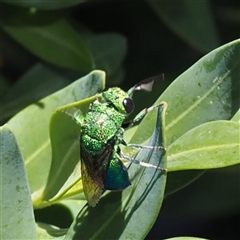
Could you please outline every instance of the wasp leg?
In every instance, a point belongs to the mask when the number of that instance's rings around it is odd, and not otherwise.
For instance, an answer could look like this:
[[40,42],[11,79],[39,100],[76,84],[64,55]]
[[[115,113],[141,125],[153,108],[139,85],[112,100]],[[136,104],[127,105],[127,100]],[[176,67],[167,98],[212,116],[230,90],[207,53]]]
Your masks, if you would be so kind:
[[149,168],[152,168],[157,169],[163,172],[167,172],[167,169],[163,168],[159,166],[156,166],[152,164],[144,162],[137,160],[125,155],[121,154],[121,157],[119,156],[120,159],[123,159],[133,163],[136,164]]
[[123,125],[124,128],[130,128],[132,127],[143,119],[147,114],[148,113],[157,108],[161,107],[163,104],[162,102],[161,104],[155,105],[148,108],[146,108],[139,112],[132,121],[125,123]]
[[121,140],[123,141],[121,142],[124,146],[132,148],[145,149],[143,148],[152,149],[158,149],[166,151],[166,150],[167,149],[162,146],[150,146],[135,144],[128,144],[125,140]]

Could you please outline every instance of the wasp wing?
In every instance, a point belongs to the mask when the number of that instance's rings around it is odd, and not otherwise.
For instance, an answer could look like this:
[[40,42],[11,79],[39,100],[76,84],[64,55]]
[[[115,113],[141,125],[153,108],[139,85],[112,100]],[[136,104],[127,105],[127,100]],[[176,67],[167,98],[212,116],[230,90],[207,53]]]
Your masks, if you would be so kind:
[[107,169],[113,153],[114,141],[109,141],[109,142],[102,152],[94,156],[88,153],[85,149],[82,143],[81,146],[81,170],[83,187],[84,193],[88,203],[91,207],[94,207],[98,202],[105,189],[104,190],[104,186],[103,179],[106,174]]

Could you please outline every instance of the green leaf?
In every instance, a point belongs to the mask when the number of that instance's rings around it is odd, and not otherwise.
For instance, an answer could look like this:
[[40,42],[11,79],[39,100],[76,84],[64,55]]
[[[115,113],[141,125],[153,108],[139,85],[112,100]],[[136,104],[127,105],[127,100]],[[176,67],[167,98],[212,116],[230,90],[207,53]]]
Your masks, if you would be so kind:
[[38,9],[54,10],[59,9],[66,8],[77,5],[81,3],[88,1],[86,0],[80,0],[62,1],[51,0],[45,1],[30,1],[14,0],[8,1],[10,0],[0,0],[3,2],[14,5],[24,7],[30,7],[28,8],[34,7]]
[[[211,52],[205,56],[177,78],[156,101],[155,105],[162,101],[167,101],[168,107],[166,117],[166,130],[167,146],[169,146],[180,137],[187,132],[197,126],[207,122],[221,119],[226,120],[232,118],[233,100],[232,90],[238,85],[240,77],[239,74],[240,63],[239,59],[240,51],[240,41],[236,40],[220,47]],[[166,191],[171,193],[189,184],[195,179],[203,174],[203,172],[195,171],[193,172],[183,172],[169,173],[168,181]],[[154,123],[152,116],[156,113],[149,113],[143,120],[137,131],[131,140],[132,143],[141,143],[145,141],[149,138],[152,127]]]
[[[104,194],[95,208],[85,206],[80,212],[70,228],[65,238],[66,239],[134,239],[143,239],[151,228],[157,218],[163,198],[166,175],[158,170],[147,168],[132,164],[129,170],[130,177],[132,180],[132,186],[129,187],[122,192],[107,192]],[[142,161],[149,162],[152,164],[164,167],[166,166],[166,161],[164,152],[157,150],[144,148],[140,151],[136,157],[137,160]],[[165,141],[164,139],[165,135],[164,132],[165,108],[161,107],[158,112],[156,124],[156,128],[151,139],[147,145],[152,146],[163,146]],[[90,228],[86,226],[92,226]]]
[[[54,197],[70,176],[72,173],[72,176],[68,184],[64,184],[66,189],[69,183],[71,186],[73,182],[78,181],[81,175],[80,172],[80,167],[78,163],[80,163],[80,125],[75,121],[73,117],[76,112],[80,109],[81,110],[81,114],[85,115],[89,108],[89,104],[95,100],[97,96],[93,96],[93,97],[85,99],[81,101],[66,105],[59,108],[54,112],[51,118],[50,125],[50,133],[52,152],[52,158],[51,167],[46,187],[44,190],[42,197],[43,200],[48,200]],[[75,167],[77,169],[74,171]]]
[[239,123],[240,119],[240,108],[236,113],[231,120],[234,121],[238,121]]
[[1,239],[36,239],[36,229],[33,212],[31,197],[28,182],[27,176],[25,170],[24,164],[20,150],[17,142],[15,137],[9,128],[5,125],[0,128],[0,166],[1,174],[0,183],[1,187],[0,196],[0,207],[1,217],[0,221],[1,235]]
[[225,121],[215,121],[203,124],[193,129],[182,136],[172,144],[168,147],[168,171],[174,171],[188,169],[207,169],[224,167],[229,166],[236,164],[240,164],[239,154],[240,150],[239,135],[240,123],[231,121]]
[[126,54],[127,46],[127,42],[125,37],[119,34],[113,33],[104,33],[106,34],[90,35],[91,36],[85,38],[86,44],[88,47],[93,57],[95,64],[96,68],[101,69],[105,71],[108,77],[114,73],[120,66],[121,65]]
[[[175,198],[179,199],[179,204],[176,204],[173,206],[168,205],[168,209],[164,209],[169,213],[169,215],[173,214],[177,212],[181,215],[188,215],[193,213],[197,215],[208,218],[210,216],[218,216],[219,213],[224,216],[225,216],[232,212],[237,212],[239,207],[239,184],[237,184],[239,179],[240,168],[240,164],[229,167],[221,168],[217,169],[213,169],[205,171],[204,175],[190,186],[183,190],[177,193],[173,196],[171,196],[172,200]],[[172,173],[185,173],[192,172],[192,170],[187,170],[185,171],[172,172],[168,173],[168,181]],[[174,202],[178,203],[178,199]],[[176,182],[179,179],[175,179]],[[169,197],[170,203],[171,201]]]
[[51,151],[49,133],[49,124],[52,113],[60,106],[87,98],[94,95],[98,92],[101,92],[103,88],[105,77],[104,72],[98,71],[93,71],[88,75],[80,79],[63,89],[41,100],[36,104],[31,105],[12,118],[8,123],[9,126],[12,130],[17,138],[24,157],[31,189],[32,193],[46,184],[51,162]]
[[0,107],[2,111],[1,116],[1,121],[2,121],[10,117],[28,105],[39,100],[47,95],[49,95],[54,92],[67,85],[68,82],[66,78],[52,71],[44,65],[40,64],[36,64],[18,80],[16,84],[12,86],[3,100],[2,104]]
[[181,171],[169,172],[168,175],[168,180],[166,185],[165,196],[166,197],[184,188],[192,183],[202,176],[206,171],[200,170],[188,170],[186,171]]
[[[240,41],[236,40],[218,48],[206,55],[176,79],[159,98],[156,102],[155,105],[162,101],[166,101],[168,105],[168,109],[166,117],[166,124],[167,146],[168,146],[189,130],[199,125],[210,121],[219,120],[227,120],[231,118],[233,105],[232,98],[232,89],[239,83],[240,73],[238,70],[240,67],[239,54],[240,56]],[[145,141],[150,137],[151,127],[154,124],[151,115],[155,113],[151,113],[143,119],[143,123],[140,128],[131,141],[135,143],[140,143]]]
[[19,11],[8,19],[2,26],[2,29],[31,52],[40,58],[55,65],[67,68],[79,70],[90,71],[93,67],[91,55],[79,35],[66,20],[58,17],[50,12],[43,12],[39,11],[35,13],[25,11]]
[[151,1],[145,0],[152,8],[156,13],[166,24],[169,28],[188,43],[203,52],[207,52],[218,46],[219,42],[215,25],[213,15],[211,11],[211,7],[209,1],[205,0],[197,1],[187,1],[189,0],[175,1],[173,5],[167,1]]
[[58,240],[62,239],[62,236],[66,234],[67,230],[68,229],[62,229],[56,226],[48,224],[42,223],[37,223],[37,234],[38,238],[37,239],[41,240],[45,239],[48,240],[55,239],[53,240]]

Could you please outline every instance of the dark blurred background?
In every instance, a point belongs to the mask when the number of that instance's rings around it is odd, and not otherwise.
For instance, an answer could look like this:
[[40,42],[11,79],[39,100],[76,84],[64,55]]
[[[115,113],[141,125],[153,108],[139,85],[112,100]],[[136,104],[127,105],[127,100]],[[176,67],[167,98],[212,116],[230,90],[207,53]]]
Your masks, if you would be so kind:
[[[37,101],[43,97],[69,84],[94,69],[100,69],[107,72],[107,86],[119,85],[126,90],[142,79],[164,73],[164,79],[158,82],[148,100],[142,98],[140,93],[136,96],[137,110],[152,103],[176,77],[186,70],[199,59],[212,50],[224,44],[239,38],[240,32],[240,2],[235,0],[207,1],[71,1],[65,5],[51,1],[47,3],[8,1],[0,1],[1,44],[0,59],[0,88],[0,119],[2,125],[16,113],[29,104]],[[240,168],[235,166],[224,169],[208,171],[190,185],[175,194],[167,196],[160,214],[155,224],[146,239],[161,239],[176,236],[193,236],[214,239],[240,239]]]

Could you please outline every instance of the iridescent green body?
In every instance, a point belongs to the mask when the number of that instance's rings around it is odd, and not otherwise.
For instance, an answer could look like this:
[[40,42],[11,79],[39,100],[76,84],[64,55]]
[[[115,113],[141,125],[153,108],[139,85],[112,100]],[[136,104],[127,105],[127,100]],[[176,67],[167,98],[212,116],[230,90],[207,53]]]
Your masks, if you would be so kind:
[[[82,175],[84,192],[90,206],[95,206],[104,190],[122,190],[131,184],[128,175],[127,170],[117,155],[120,152],[119,145],[122,141],[122,132],[121,127],[125,119],[127,114],[126,110],[122,106],[123,100],[128,97],[127,93],[118,88],[112,88],[107,91],[102,93],[102,97],[101,101],[98,99],[93,102],[81,125],[81,137],[80,141],[81,147]],[[115,104],[115,108],[111,106],[113,100]],[[117,99],[111,99],[112,96],[117,96]]]
[[[139,83],[126,92],[119,88],[118,87],[110,88],[97,97],[95,101],[89,106],[89,109],[85,117],[82,116],[77,118],[81,125],[80,147],[81,155],[81,169],[84,193],[90,206],[95,206],[99,200],[100,197],[105,190],[123,190],[131,184],[128,174],[127,169],[121,160],[124,159],[131,161],[131,157],[123,156],[120,149],[120,144],[121,144],[133,147],[142,148],[142,146],[132,144],[131,146],[124,141],[123,136],[124,130],[123,125],[126,118],[134,109],[134,103],[132,99],[133,92],[137,90],[145,90],[150,91],[152,87],[153,81],[148,81]],[[137,115],[137,117],[128,125],[132,126],[135,122],[139,122],[147,113],[155,107],[150,107],[149,109],[145,109]],[[149,167],[156,167],[144,163],[143,165]]]
[[[127,113],[123,111],[121,112],[110,106],[108,102],[100,102],[97,100],[91,105],[87,114],[81,127],[81,132],[82,136],[81,140],[84,145],[86,149],[90,154],[95,155],[99,153],[106,145],[109,140],[116,135],[118,131],[121,127],[123,122],[125,119]],[[117,94],[121,93],[119,88],[113,88]],[[124,99],[123,90],[121,95],[117,95]],[[124,95],[127,97],[126,92]],[[104,98],[104,92],[103,95]]]

